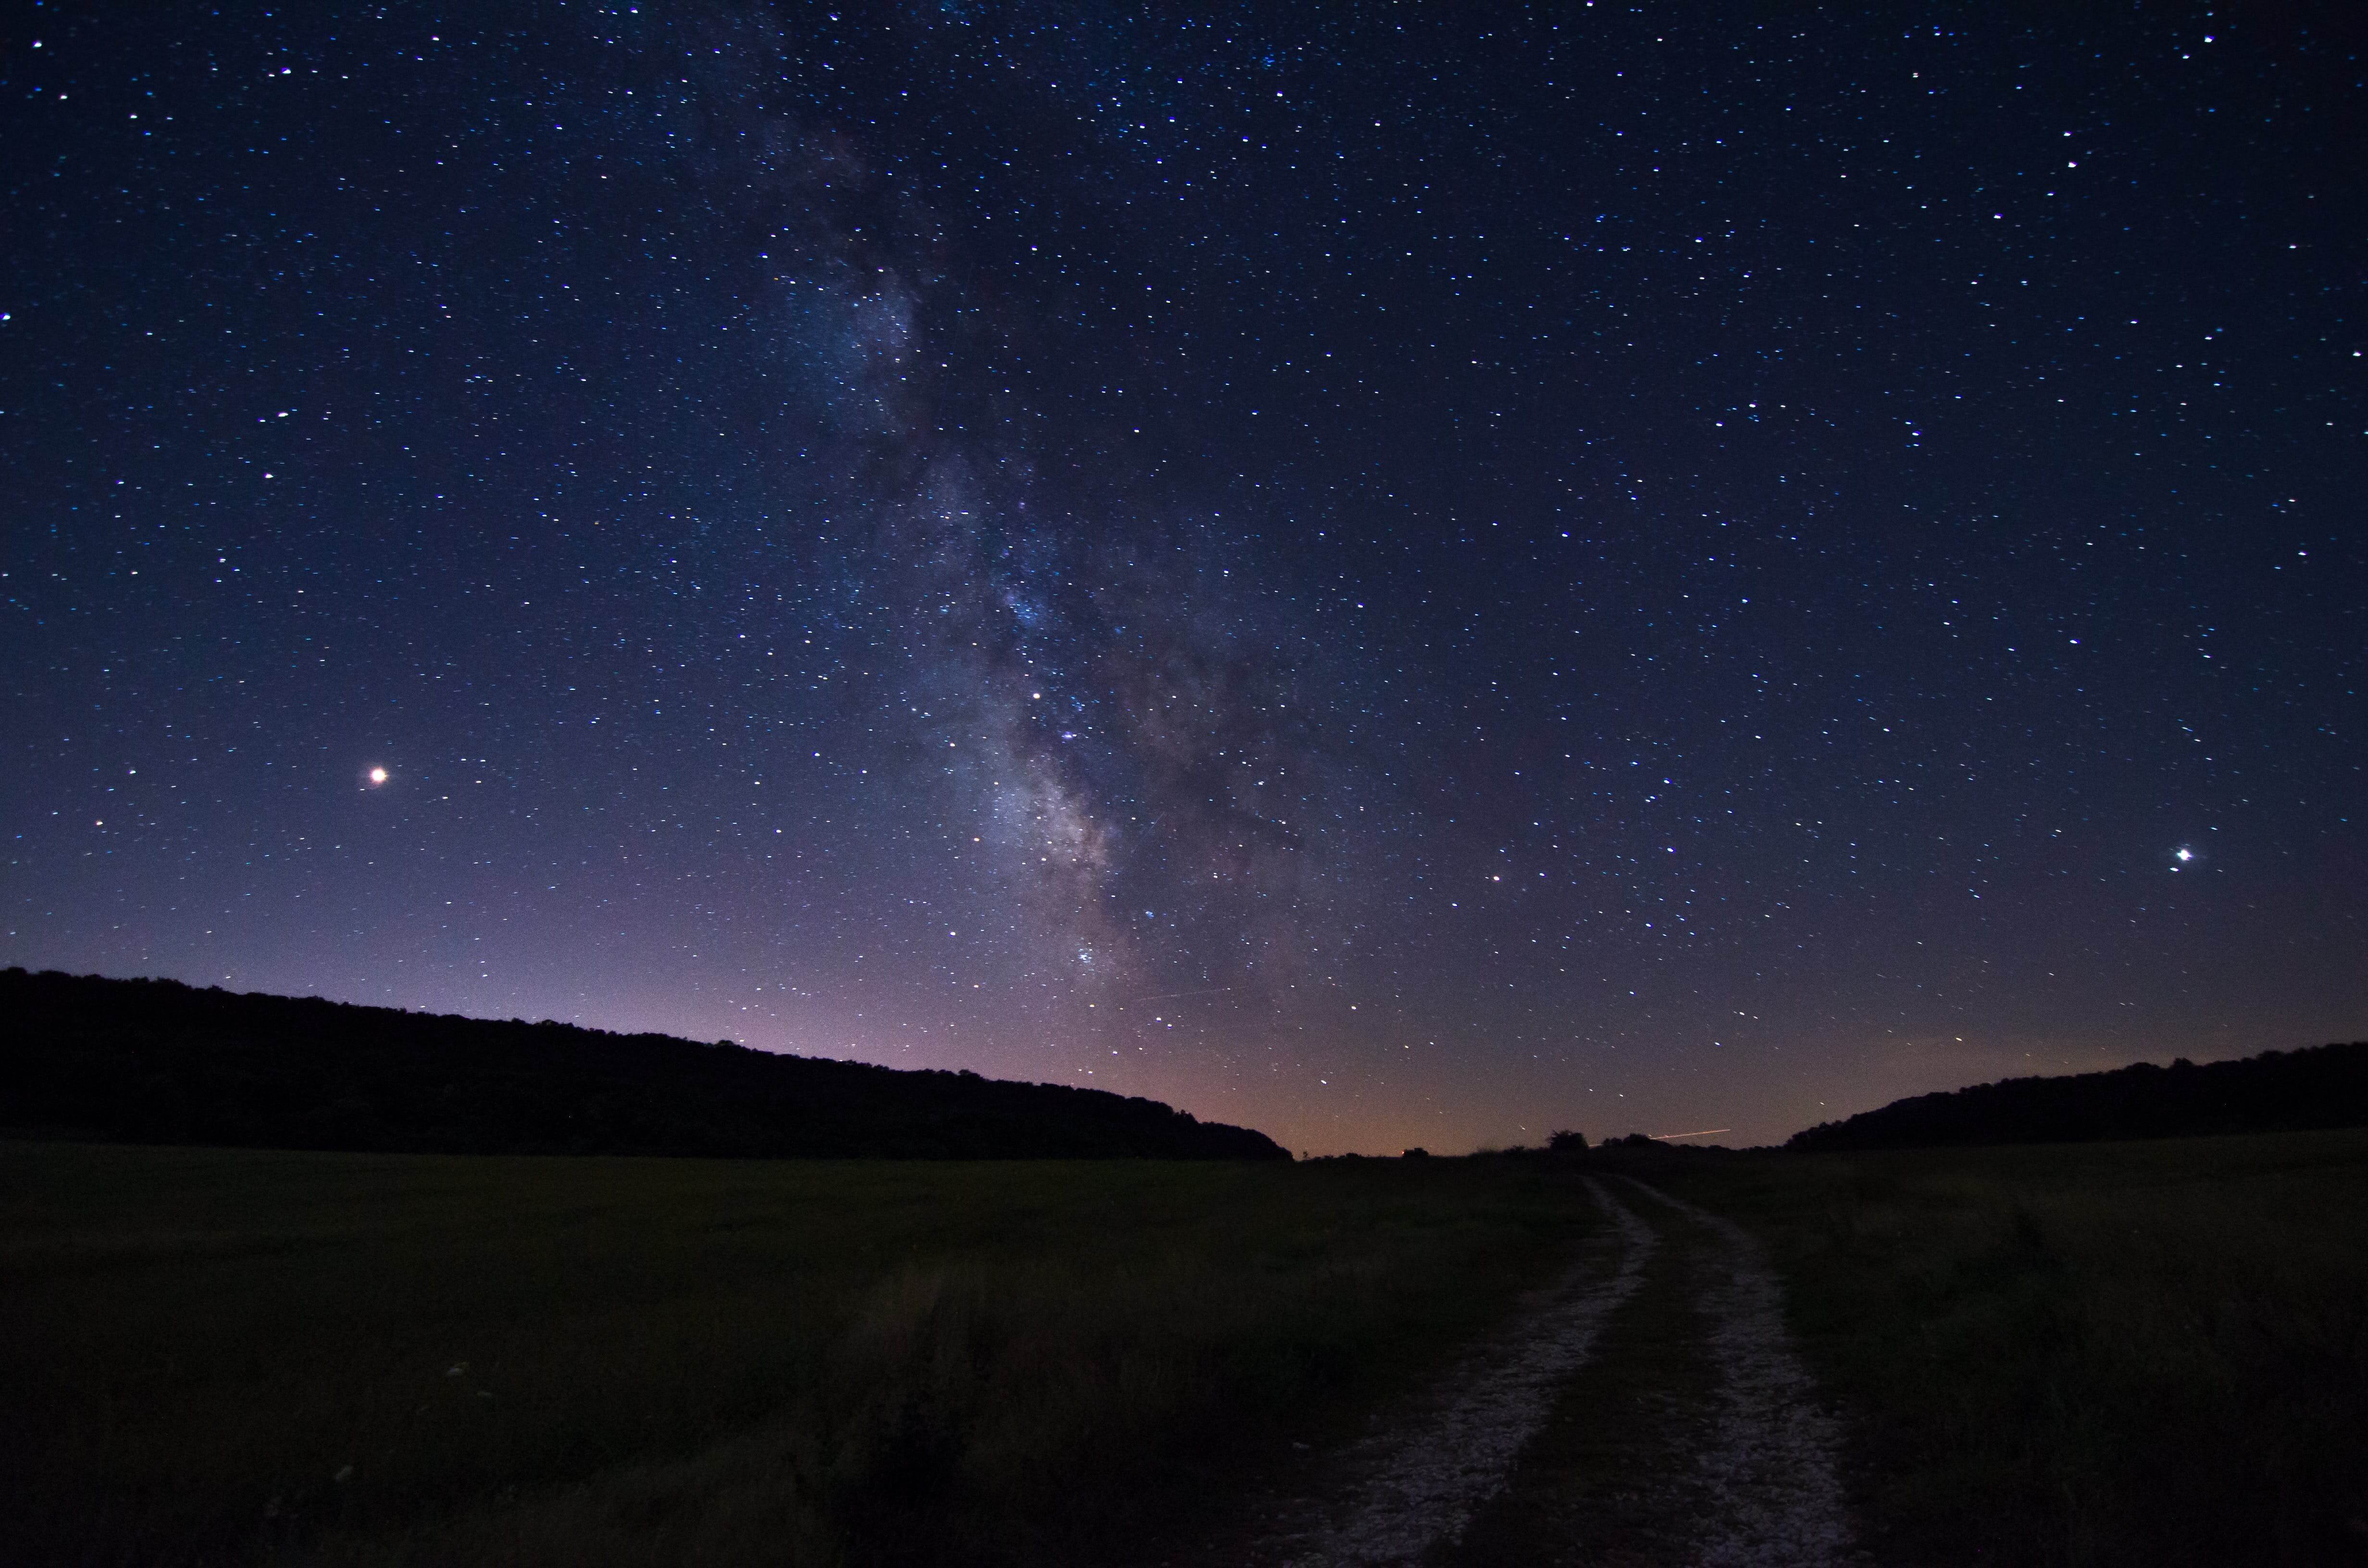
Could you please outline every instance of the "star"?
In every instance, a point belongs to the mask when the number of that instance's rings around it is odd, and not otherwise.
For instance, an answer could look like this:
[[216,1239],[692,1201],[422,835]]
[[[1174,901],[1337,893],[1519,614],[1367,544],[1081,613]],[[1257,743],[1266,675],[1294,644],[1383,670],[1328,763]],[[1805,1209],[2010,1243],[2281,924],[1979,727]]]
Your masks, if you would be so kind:
[[[2344,499],[2368,483],[2358,390],[2325,390],[2324,291],[2342,285],[2323,117],[2234,66],[2207,91],[2262,95],[2227,136],[2192,137],[2192,103],[2143,90],[2165,37],[2137,14],[2078,25],[2100,96],[2039,180],[2012,51],[1960,54],[1942,116],[1917,41],[1833,17],[1780,40],[1720,10],[1681,37],[1616,6],[1509,23],[1446,6],[1418,42],[1383,27],[1299,34],[1289,18],[1030,48],[1028,18],[914,31],[889,7],[839,6],[831,46],[643,6],[640,20],[541,28],[535,51],[415,49],[400,93],[332,92],[333,23],[290,7],[285,103],[260,105],[204,62],[245,47],[236,22],[198,6],[171,61],[109,34],[74,69],[142,78],[130,136],[73,136],[78,176],[19,193],[45,244],[0,323],[16,365],[100,356],[117,415],[71,397],[11,403],[11,497],[42,518],[38,567],[9,568],[12,679],[61,721],[12,741],[55,800],[13,824],[0,960],[599,1023],[1005,1076],[1065,1078],[1132,1029],[1110,1083],[1323,1151],[1513,1141],[1535,1105],[1608,1102],[1602,1135],[1705,1120],[1744,1143],[2001,1069],[2023,1017],[2005,989],[1934,1004],[1954,964],[2078,975],[2045,1048],[2062,1056],[2303,1043],[2356,987],[2356,955],[2311,933],[2368,917],[2353,751],[2328,716],[2351,689],[2368,556],[2346,544]],[[355,745],[433,756],[386,806],[317,811]],[[1978,1030],[1875,1086],[1852,1044],[1872,1020]],[[2094,265],[2142,243],[2088,176],[2176,188],[2137,270]],[[2168,826],[2211,834],[2157,851],[2173,875],[2242,840],[2204,889],[2130,892],[2140,849]],[[355,199],[344,164],[457,141],[476,153],[389,176],[403,199]],[[2286,894],[2232,926],[2132,913],[2234,897],[2267,864]],[[723,135],[654,154],[642,84]],[[1139,1030],[1148,999],[1225,988],[1222,1009]],[[395,272],[304,271],[314,250],[418,256]],[[305,275],[305,313],[210,278]],[[799,987],[760,1028],[729,997],[794,971]],[[1447,207],[1408,198],[1447,166],[1486,171]],[[1984,215],[1934,194],[1932,166],[1999,198]],[[2258,447],[2259,406],[2324,406]],[[1303,1068],[1365,1097],[1308,1111]],[[1886,257],[1843,298],[1827,256]],[[85,842],[137,824],[170,855]],[[360,762],[355,791],[393,793],[393,764]],[[574,108],[502,115],[558,82]],[[233,920],[188,887],[236,883]],[[2195,221],[2240,202],[2275,224]],[[1913,334],[1875,323],[1914,298]]]

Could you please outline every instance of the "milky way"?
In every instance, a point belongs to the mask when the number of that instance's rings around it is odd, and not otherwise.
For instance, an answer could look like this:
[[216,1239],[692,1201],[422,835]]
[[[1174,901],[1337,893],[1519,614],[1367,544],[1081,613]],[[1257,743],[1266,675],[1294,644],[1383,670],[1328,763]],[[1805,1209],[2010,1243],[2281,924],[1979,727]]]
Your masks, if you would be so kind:
[[2360,830],[2363,449],[2360,39],[2339,17],[1696,17],[1594,5],[1558,12],[541,5],[454,13],[228,7],[131,37],[62,13],[4,43],[9,244],[0,327],[9,827],[2,960],[705,1037],[1146,1093],[1319,1150],[1726,1127],[1743,1141],[1974,1078],[2316,1043],[2368,1023],[2368,845]]

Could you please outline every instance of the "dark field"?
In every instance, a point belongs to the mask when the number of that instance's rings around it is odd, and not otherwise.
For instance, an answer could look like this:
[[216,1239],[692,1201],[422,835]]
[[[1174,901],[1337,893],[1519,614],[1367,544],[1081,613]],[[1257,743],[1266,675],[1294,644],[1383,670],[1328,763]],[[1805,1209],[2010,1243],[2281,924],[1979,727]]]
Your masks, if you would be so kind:
[[1636,1165],[1639,1175],[1741,1221],[1771,1242],[1804,1352],[1859,1422],[1854,1490],[1876,1561],[1892,1563],[2187,1564],[2368,1562],[2368,1131],[2351,1131],[2120,1143],[1808,1155],[1667,1156]]
[[[1540,1157],[1301,1165],[786,1163],[361,1155],[1,1143],[0,1562],[1156,1562],[1262,1481],[1324,1449],[1502,1315],[1600,1223],[1577,1174],[1627,1171],[1743,1221],[1770,1241],[1804,1352],[1854,1425],[1850,1490],[1873,1561],[1895,1564],[2342,1563],[2368,1556],[2368,1132],[1835,1155],[1608,1150],[1560,1169]],[[1524,1486],[1614,1508],[1634,1476],[1685,1463],[1640,1413],[1713,1396],[1682,1271],[1616,1313],[1491,1529],[1552,1562],[1551,1512],[1520,1508]]]
[[1293,1165],[785,1163],[340,1154],[0,1143],[0,1561],[14,1562],[1103,1562],[1136,1556],[1304,1442],[1318,1445],[1497,1317],[1598,1221],[1577,1181],[1512,1164],[1450,1161]]

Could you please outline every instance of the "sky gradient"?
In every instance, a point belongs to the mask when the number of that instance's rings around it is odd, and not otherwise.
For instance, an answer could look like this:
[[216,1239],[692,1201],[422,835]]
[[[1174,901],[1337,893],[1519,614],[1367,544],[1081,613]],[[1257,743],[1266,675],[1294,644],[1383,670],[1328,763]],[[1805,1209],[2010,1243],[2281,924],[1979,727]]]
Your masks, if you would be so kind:
[[1716,1129],[1738,1143],[1964,1082],[2368,1036],[2368,613],[2363,39],[2343,7],[1964,7],[788,6],[666,4],[193,8],[123,28],[51,5],[0,37],[0,395],[2,962],[625,1028],[1145,1094],[1320,1153]]

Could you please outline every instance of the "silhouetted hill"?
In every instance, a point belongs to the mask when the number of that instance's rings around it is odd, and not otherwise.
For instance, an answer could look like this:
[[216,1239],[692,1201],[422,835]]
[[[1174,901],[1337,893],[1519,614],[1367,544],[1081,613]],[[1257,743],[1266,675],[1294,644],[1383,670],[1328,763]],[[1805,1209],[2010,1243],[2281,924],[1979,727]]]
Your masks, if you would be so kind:
[[1804,1150],[1856,1150],[1901,1147],[2094,1141],[2368,1126],[2368,1041],[2324,1046],[2198,1066],[2182,1059],[2167,1068],[2146,1062],[2113,1071],[2061,1076],[2019,1078],[1914,1097],[1794,1134],[1785,1146]]
[[782,1055],[650,1034],[621,1036],[558,1023],[498,1022],[185,985],[8,969],[0,978],[0,1128],[36,1134],[114,1141],[368,1151],[911,1158],[1157,1157],[1280,1159],[1289,1154],[1259,1132],[1199,1120],[1160,1103],[1094,1090]]

